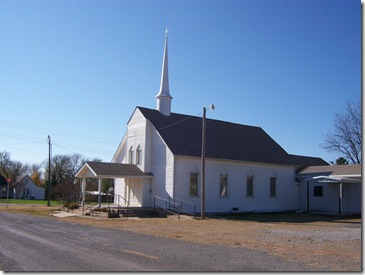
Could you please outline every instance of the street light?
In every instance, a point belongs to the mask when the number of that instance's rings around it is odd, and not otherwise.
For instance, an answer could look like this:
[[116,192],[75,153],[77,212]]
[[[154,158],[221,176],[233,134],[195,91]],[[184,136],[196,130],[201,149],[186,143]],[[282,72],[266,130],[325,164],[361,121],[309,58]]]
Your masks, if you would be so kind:
[[213,111],[215,110],[215,107],[212,103],[208,108],[204,107],[203,110],[203,114],[202,133],[202,144],[201,163],[201,218],[205,220],[205,149],[206,129],[206,111],[210,109]]
[[51,180],[51,137],[48,135],[49,154],[48,163],[48,199],[47,206],[51,206],[51,192],[52,187]]

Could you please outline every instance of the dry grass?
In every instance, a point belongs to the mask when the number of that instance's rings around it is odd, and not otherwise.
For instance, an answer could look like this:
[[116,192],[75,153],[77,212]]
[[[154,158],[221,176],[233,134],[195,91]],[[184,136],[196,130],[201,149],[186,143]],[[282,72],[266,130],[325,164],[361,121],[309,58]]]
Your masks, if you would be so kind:
[[[210,218],[204,220],[188,218],[183,218],[179,220],[175,218],[129,218],[109,219],[105,217],[98,217],[90,216],[61,218],[65,221],[106,228],[110,228],[169,238],[173,238],[190,242],[213,245],[217,244],[235,247],[243,247],[261,250],[284,258],[288,260],[307,264],[319,270],[338,271],[361,271],[361,218],[341,218],[325,217],[303,214],[286,214],[251,214]],[[28,214],[37,213],[37,215],[49,216],[52,211],[58,210],[58,207],[31,206],[9,206],[9,211],[4,207],[0,207],[0,211],[18,212]]]

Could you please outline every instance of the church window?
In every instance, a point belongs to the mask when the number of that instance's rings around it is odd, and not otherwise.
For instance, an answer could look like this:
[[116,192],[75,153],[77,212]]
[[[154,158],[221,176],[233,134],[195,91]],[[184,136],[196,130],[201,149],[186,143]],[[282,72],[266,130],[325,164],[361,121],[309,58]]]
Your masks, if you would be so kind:
[[129,151],[129,164],[133,164],[134,160],[134,154],[133,147],[131,147]]
[[229,175],[225,174],[221,174],[220,177],[220,197],[226,197],[228,196],[227,191],[227,176]]
[[140,147],[138,146],[137,150],[136,151],[136,164],[139,165],[141,164],[142,160],[142,151]]
[[247,176],[246,183],[247,181],[246,192],[246,196],[251,197],[253,196],[253,176]]
[[198,173],[190,173],[190,196],[198,196]]
[[275,197],[276,195],[276,177],[271,177],[270,180],[270,197]]

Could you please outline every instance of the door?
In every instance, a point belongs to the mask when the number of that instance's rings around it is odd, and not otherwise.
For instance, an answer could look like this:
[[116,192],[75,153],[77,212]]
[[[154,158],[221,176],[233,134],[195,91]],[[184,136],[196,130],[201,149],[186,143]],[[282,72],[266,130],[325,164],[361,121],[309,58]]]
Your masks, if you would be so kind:
[[132,179],[128,181],[129,189],[129,198],[130,206],[141,206],[142,198],[142,181],[139,179]]

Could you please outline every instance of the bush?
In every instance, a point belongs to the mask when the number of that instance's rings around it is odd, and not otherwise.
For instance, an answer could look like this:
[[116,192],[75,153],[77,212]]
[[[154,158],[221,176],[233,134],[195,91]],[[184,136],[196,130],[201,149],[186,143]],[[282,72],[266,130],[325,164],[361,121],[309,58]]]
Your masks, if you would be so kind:
[[65,207],[70,210],[78,209],[79,208],[79,204],[77,203],[65,203],[64,206]]

